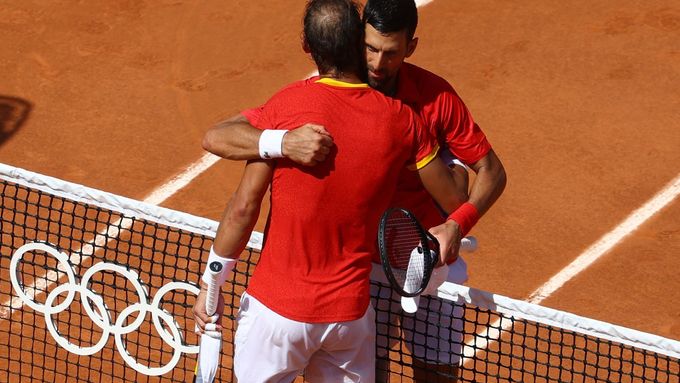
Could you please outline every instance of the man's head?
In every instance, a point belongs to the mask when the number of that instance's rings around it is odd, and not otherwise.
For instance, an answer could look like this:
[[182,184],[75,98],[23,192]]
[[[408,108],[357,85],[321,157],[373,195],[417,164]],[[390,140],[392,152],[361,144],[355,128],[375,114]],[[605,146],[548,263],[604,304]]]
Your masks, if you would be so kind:
[[365,37],[366,61],[368,69],[368,81],[371,86],[385,93],[392,94],[395,90],[398,71],[406,57],[410,57],[415,50],[418,40],[414,36],[418,21],[417,7],[414,0],[368,0],[365,6],[363,14],[363,20],[365,24]]
[[363,45],[364,29],[356,3],[350,0],[310,0],[307,4],[304,17],[304,42],[305,50],[312,55],[320,74],[336,74],[340,73],[362,75],[364,68]]

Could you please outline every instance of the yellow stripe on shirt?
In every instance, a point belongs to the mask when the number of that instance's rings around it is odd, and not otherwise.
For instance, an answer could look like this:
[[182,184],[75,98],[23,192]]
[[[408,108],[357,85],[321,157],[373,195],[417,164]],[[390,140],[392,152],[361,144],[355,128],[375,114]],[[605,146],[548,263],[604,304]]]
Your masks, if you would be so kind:
[[408,169],[413,171],[421,169],[427,165],[434,159],[436,158],[439,150],[439,146],[437,144],[430,153],[425,157],[419,161],[415,164],[411,165],[408,166]]
[[333,86],[349,88],[369,88],[368,84],[364,83],[350,83],[341,81],[336,79],[326,77],[318,79],[314,82],[316,83],[320,83]]

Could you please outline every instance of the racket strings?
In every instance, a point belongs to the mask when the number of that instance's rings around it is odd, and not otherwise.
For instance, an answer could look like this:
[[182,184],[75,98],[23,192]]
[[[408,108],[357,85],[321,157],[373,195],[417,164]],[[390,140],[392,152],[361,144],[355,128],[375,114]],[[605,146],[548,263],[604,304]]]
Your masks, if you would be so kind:
[[406,216],[400,212],[396,212],[388,217],[385,227],[385,236],[389,262],[392,269],[392,273],[397,283],[405,292],[412,293],[420,290],[423,282],[425,272],[425,258],[423,255],[421,245],[423,239],[423,235],[419,227],[411,217]]

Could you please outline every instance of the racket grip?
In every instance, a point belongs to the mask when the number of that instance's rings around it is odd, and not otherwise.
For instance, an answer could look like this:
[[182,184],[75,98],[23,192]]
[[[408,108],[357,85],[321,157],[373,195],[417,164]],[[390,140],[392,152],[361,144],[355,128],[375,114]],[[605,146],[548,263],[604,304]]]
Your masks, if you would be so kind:
[[468,252],[472,252],[476,251],[478,246],[478,242],[476,238],[473,236],[466,236],[468,237],[464,237],[461,241],[460,247],[460,251]]
[[213,261],[208,265],[209,269],[209,281],[207,290],[206,305],[206,312],[209,316],[213,316],[217,308],[217,304],[221,288],[220,283],[223,266],[220,262]]

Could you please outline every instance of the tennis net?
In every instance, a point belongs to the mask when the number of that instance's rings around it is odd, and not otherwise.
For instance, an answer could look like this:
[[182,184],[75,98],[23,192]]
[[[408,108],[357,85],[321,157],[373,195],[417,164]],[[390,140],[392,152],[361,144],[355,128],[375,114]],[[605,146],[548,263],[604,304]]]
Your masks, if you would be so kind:
[[[218,224],[212,221],[0,164],[0,382],[89,382],[100,381],[183,382],[193,381],[198,339],[193,332],[191,309],[198,289],[196,285]],[[378,268],[370,281],[376,298],[378,340],[376,350],[380,378],[392,382],[411,382],[417,374],[427,381],[494,382],[680,382],[680,342],[542,307],[463,286],[445,284],[437,297],[424,297],[420,300],[430,308],[414,317],[401,312],[398,297],[392,295]],[[233,319],[237,312],[239,299],[257,262],[263,235],[253,233],[233,280],[225,288],[225,316]],[[234,382],[232,366],[234,329],[232,320],[225,320],[224,342],[217,381]]]

